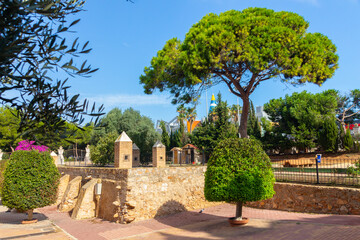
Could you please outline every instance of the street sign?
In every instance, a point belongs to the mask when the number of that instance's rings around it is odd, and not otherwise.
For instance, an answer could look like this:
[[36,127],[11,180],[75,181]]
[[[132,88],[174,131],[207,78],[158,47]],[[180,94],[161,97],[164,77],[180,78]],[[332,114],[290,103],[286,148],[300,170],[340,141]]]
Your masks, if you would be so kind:
[[317,153],[316,158],[317,163],[321,163],[321,156],[323,155],[319,154],[318,154]]

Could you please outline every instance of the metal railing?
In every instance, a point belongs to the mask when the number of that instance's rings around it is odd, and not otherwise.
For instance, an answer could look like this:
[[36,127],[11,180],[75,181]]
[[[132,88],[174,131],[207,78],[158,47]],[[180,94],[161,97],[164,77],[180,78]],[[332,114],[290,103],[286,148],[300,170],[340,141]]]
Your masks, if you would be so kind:
[[86,151],[81,149],[76,149],[78,150],[72,149],[68,150],[64,150],[63,157],[64,155],[63,165],[68,166],[92,166],[93,164],[89,161],[85,161],[85,157]]
[[[360,159],[340,158],[322,158],[319,163],[316,159],[302,158],[296,159],[296,155],[293,159],[272,159],[271,163],[275,177],[277,182],[290,182],[305,183],[329,185],[329,184],[336,185],[360,186]],[[190,149],[184,149],[176,152],[172,151],[166,151],[166,164],[169,166],[184,166],[205,165],[210,157],[210,151],[204,151],[198,150],[194,151]],[[85,160],[86,150],[66,150],[64,153],[64,165],[69,166],[97,166],[94,164]],[[152,167],[152,153],[150,152],[141,153],[141,163],[140,167]],[[105,167],[113,167],[114,165],[110,163]]]
[[360,185],[360,164],[359,159],[338,159],[324,158],[319,161],[315,159],[292,159],[280,160],[272,159],[272,166],[276,180],[286,182],[312,183],[319,184],[350,185]]

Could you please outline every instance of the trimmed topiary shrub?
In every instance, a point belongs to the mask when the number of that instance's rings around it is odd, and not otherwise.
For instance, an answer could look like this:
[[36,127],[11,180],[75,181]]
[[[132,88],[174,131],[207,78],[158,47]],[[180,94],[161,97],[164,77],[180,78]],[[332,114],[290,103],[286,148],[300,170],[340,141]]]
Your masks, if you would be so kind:
[[4,173],[4,179],[2,191],[2,204],[10,208],[15,208],[24,211],[28,211],[28,217],[30,221],[32,218],[32,213],[33,209],[42,207],[53,204],[56,199],[56,194],[60,175],[49,153],[50,152],[40,152],[36,150],[27,151],[19,150],[21,151],[16,151],[11,155]]
[[244,138],[240,139],[231,138],[222,141],[218,144],[208,162],[208,166],[205,175],[205,190],[204,188],[205,198],[209,201],[216,201],[237,202],[236,219],[242,219],[242,204],[246,202],[264,200],[270,198],[274,195],[273,185],[275,180],[271,167],[271,163],[269,158],[266,154],[257,140]]

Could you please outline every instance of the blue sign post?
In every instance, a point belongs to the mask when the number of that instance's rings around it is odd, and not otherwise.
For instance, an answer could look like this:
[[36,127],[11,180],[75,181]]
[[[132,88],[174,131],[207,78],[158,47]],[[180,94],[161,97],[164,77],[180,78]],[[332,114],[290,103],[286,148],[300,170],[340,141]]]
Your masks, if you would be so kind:
[[316,157],[316,172],[317,180],[317,184],[319,184],[319,177],[318,164],[321,163],[321,154],[317,154]]
[[321,154],[317,154],[316,157],[317,162],[320,163],[321,163],[321,157],[322,155]]

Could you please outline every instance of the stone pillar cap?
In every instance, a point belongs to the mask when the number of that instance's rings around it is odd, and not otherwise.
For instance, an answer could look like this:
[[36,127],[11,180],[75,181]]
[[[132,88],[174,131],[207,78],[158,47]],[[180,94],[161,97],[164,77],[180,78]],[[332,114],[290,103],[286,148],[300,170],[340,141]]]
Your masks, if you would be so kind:
[[136,144],[134,142],[132,146],[133,150],[140,150]]
[[166,146],[162,144],[160,140],[156,141],[156,142],[153,146],[153,148],[163,148]]
[[125,132],[124,130],[118,138],[117,138],[115,142],[132,142],[132,141]]

